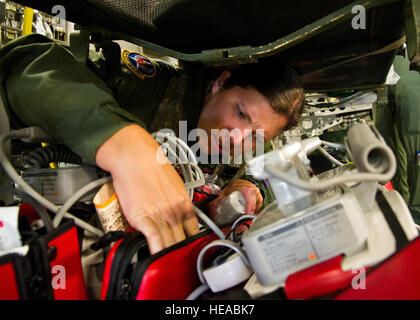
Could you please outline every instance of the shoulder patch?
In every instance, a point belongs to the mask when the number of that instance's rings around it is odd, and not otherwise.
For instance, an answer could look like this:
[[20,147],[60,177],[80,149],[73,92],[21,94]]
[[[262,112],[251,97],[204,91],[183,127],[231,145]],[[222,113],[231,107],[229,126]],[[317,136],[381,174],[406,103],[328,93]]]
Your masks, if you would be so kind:
[[156,73],[156,67],[150,59],[144,55],[137,52],[131,52],[127,50],[123,50],[121,53],[122,60],[127,67],[137,76],[142,79],[149,78],[153,78]]

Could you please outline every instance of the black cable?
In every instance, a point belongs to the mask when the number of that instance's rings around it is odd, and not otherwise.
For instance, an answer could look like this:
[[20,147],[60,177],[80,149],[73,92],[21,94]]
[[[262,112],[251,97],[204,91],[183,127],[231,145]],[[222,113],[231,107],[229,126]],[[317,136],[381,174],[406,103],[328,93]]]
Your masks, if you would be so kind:
[[78,155],[72,151],[65,145],[50,145],[45,147],[41,147],[25,151],[21,155],[21,159],[22,165],[26,168],[36,169],[49,168],[49,164],[52,162],[62,162],[80,165],[82,164],[82,158]]

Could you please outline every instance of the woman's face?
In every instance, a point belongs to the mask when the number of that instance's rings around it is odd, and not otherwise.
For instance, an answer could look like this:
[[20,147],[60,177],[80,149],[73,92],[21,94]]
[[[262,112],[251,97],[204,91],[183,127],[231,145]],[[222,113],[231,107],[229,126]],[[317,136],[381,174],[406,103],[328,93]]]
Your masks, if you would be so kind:
[[[279,114],[274,111],[266,98],[252,87],[244,88],[238,86],[226,89],[223,89],[223,83],[230,75],[230,71],[224,71],[213,84],[211,90],[206,97],[204,103],[203,108],[198,121],[198,128],[204,130],[207,134],[207,142],[200,138],[200,148],[208,154],[215,154],[215,153],[229,150],[231,155],[247,151],[251,148],[255,149],[257,141],[263,143],[269,141],[282,132],[288,121],[286,116]],[[252,139],[252,143],[248,142]]]

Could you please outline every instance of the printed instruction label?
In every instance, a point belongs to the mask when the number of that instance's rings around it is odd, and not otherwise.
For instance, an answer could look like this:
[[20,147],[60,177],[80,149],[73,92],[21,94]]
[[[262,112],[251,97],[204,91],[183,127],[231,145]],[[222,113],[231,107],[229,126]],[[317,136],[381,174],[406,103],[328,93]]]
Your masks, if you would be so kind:
[[309,215],[278,229],[259,237],[258,240],[271,269],[272,273],[281,273],[291,268],[302,265],[309,265],[311,262],[327,258],[340,253],[346,248],[357,240],[341,203]]

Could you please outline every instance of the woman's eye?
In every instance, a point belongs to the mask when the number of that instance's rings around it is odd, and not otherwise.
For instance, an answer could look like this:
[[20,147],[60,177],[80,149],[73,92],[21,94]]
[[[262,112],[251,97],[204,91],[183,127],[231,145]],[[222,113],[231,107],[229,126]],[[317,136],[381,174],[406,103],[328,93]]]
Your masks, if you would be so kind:
[[247,118],[246,114],[239,108],[241,107],[236,107],[236,109],[237,113],[240,118]]

